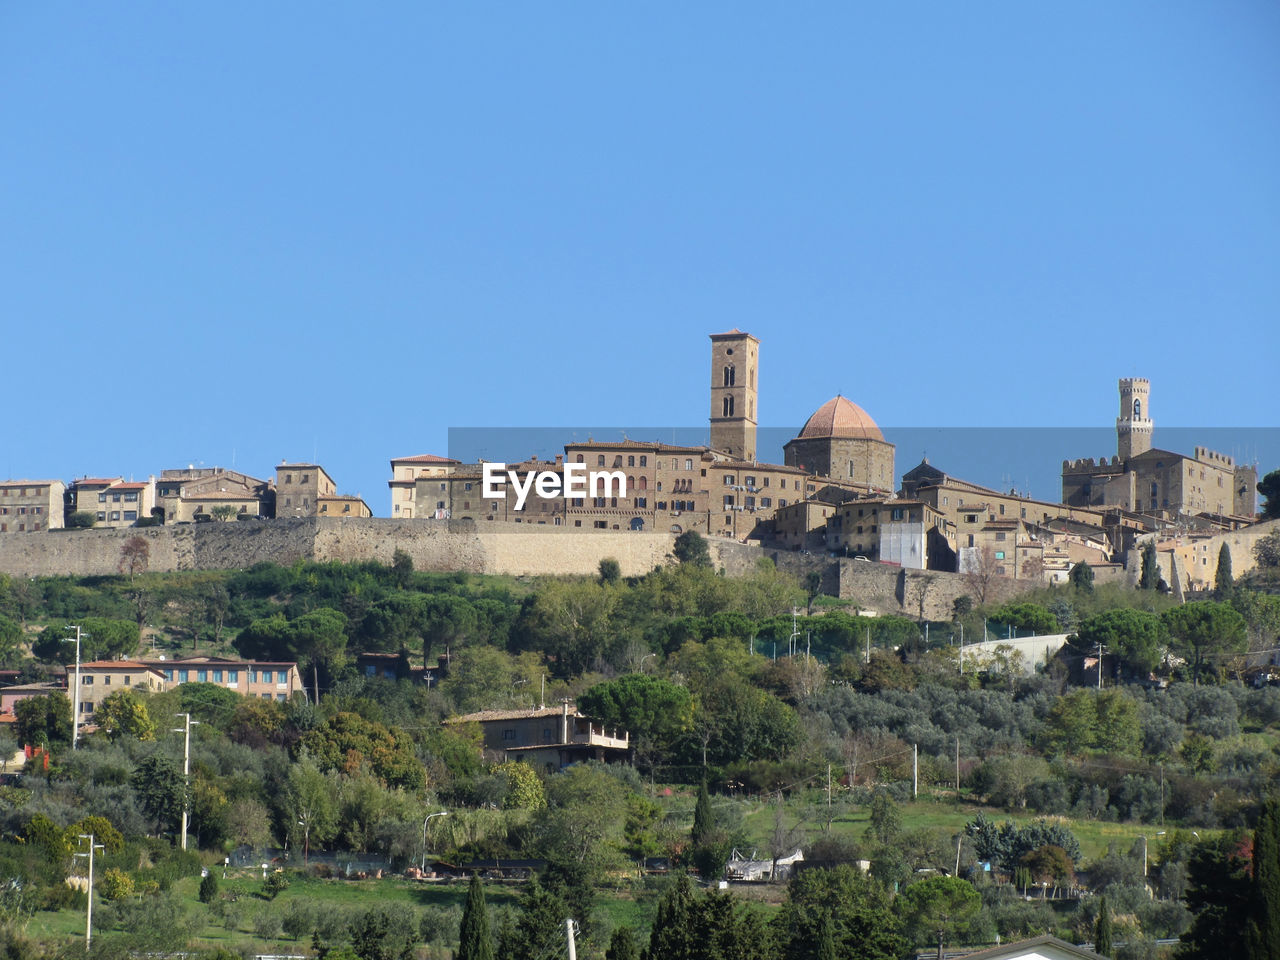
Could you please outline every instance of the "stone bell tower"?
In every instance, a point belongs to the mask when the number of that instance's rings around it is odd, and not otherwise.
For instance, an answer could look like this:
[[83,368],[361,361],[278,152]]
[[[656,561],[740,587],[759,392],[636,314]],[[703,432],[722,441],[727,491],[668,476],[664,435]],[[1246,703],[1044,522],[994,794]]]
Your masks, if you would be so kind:
[[712,334],[710,445],[712,449],[741,460],[756,460],[757,411],[757,376],[759,340],[750,334],[734,329],[727,333]]
[[1123,463],[1133,457],[1146,452],[1152,448],[1153,423],[1150,417],[1149,401],[1150,385],[1146,378],[1124,378],[1119,380],[1120,414],[1116,422],[1119,460]]

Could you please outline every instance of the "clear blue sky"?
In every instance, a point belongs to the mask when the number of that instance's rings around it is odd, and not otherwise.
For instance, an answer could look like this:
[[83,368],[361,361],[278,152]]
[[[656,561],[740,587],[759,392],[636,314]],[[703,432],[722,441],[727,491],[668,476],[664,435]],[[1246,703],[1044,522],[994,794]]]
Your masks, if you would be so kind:
[[739,326],[762,338],[761,423],[794,427],[836,391],[856,399],[883,425],[1104,426],[1115,419],[1117,376],[1149,376],[1159,426],[1276,426],[1280,314],[1280,6],[1272,2],[663,4],[216,3],[4,4],[0,9],[0,297],[6,424],[0,475],[31,477],[150,473],[191,462],[228,465],[265,477],[280,459],[317,459],[385,516],[389,457],[446,450],[448,427],[612,423],[705,424],[709,333]]

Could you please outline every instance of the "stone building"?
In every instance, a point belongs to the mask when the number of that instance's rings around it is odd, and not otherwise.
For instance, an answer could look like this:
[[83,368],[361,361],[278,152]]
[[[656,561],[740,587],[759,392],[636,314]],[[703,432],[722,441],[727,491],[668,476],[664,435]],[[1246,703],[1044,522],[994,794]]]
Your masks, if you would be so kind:
[[64,524],[64,509],[65,485],[61,480],[11,480],[0,483],[0,533],[30,533],[62,528]]
[[214,518],[227,511],[218,508],[228,508],[233,516],[275,516],[275,490],[271,482],[219,467],[190,467],[163,470],[156,484],[156,500],[166,523],[196,522],[204,518]]
[[1175,520],[1184,516],[1203,514],[1252,518],[1256,512],[1256,467],[1236,463],[1232,457],[1197,445],[1189,456],[1153,447],[1153,421],[1151,417],[1149,382],[1139,377],[1119,380],[1120,409],[1117,421],[1117,456],[1062,461],[1062,499],[1066,505],[1088,507],[1109,507]]
[[842,396],[837,395],[817,409],[809,418],[798,435],[784,446],[784,462],[816,476],[845,479],[880,491],[892,491],[896,484],[894,465],[894,446],[885,440],[878,426],[862,408]]
[[364,518],[372,516],[369,506],[358,496],[338,494],[333,480],[322,467],[316,464],[283,462],[276,469],[276,517],[334,516],[348,518]]

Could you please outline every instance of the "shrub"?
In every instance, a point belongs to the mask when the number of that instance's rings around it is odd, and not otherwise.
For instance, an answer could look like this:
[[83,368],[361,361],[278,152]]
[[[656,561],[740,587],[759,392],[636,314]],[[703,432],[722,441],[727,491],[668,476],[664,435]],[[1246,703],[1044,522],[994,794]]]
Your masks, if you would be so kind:
[[199,887],[198,898],[202,903],[209,904],[217,898],[219,885],[217,877],[213,871],[209,871],[202,879]]
[[262,892],[264,897],[269,900],[274,900],[278,895],[289,887],[290,883],[289,879],[283,871],[278,870],[271,873],[264,882]]
[[119,869],[111,868],[103,872],[98,882],[97,887],[99,893],[105,900],[112,901],[122,900],[132,895],[135,888],[133,878]]

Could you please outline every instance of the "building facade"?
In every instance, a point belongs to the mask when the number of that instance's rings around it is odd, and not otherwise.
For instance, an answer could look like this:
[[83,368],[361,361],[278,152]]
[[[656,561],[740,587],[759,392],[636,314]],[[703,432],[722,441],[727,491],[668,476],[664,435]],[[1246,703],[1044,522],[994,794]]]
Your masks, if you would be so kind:
[[0,483],[0,533],[33,533],[62,528],[64,523],[65,484],[59,480],[10,480]]
[[860,407],[842,396],[837,395],[817,409],[808,419],[798,436],[784,445],[784,463],[817,476],[844,480],[883,492],[892,491],[895,487],[894,446],[886,441],[873,419]]
[[419,517],[431,518],[434,514],[434,508],[420,510],[416,498],[418,479],[430,480],[448,476],[452,470],[462,465],[460,461],[429,454],[415,456],[395,458],[390,461],[392,475],[388,483],[391,499],[391,518],[396,519],[413,519]]
[[198,522],[204,519],[260,516],[274,517],[275,491],[272,483],[234,471],[217,468],[189,467],[184,469],[165,469],[156,483],[156,500],[166,523],[181,523]]
[[94,517],[96,527],[119,528],[134,526],[140,519],[150,518],[156,504],[155,495],[156,485],[154,477],[144,482],[125,481],[121,478],[91,478],[85,477],[73,482],[68,499],[73,512],[86,512]]

